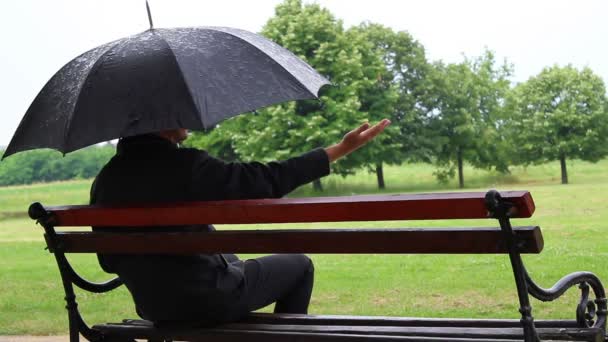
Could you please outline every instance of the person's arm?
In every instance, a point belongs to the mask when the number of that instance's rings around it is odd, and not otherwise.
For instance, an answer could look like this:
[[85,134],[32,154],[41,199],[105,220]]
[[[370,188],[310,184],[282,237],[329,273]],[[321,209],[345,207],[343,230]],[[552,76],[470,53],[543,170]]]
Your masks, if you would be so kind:
[[192,187],[190,191],[194,200],[254,199],[259,198],[276,198],[284,196],[299,186],[329,174],[329,163],[328,156],[323,149],[316,149],[301,155],[286,160],[266,163],[254,162],[226,162],[208,155],[202,151],[198,151],[192,170]]
[[324,149],[320,148],[283,161],[264,163],[255,162],[245,163],[234,162],[228,163],[208,155],[206,152],[198,151],[192,170],[192,190],[193,199],[204,200],[238,199],[273,198],[284,196],[299,186],[305,184],[329,174],[329,164],[359,148],[379,134],[391,122],[384,120],[370,128],[368,122],[345,135],[341,142]]

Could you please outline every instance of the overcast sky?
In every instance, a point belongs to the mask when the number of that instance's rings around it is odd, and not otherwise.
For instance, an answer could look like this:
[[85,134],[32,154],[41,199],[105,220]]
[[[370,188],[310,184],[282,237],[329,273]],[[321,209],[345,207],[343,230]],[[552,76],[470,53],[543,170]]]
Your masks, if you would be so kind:
[[[608,81],[608,23],[606,19],[608,0],[515,0],[503,1],[481,0],[370,0],[366,1],[344,0],[319,0],[315,2],[328,8],[348,27],[367,20],[409,32],[425,46],[429,60],[461,61],[463,54],[470,57],[480,55],[485,46],[515,65],[515,82],[524,81],[542,70],[544,66],[572,64],[578,68],[588,66],[604,79]],[[0,100],[0,146],[7,145],[29,105],[45,83],[58,69],[75,56],[100,44],[148,29],[144,0],[6,0],[0,7]],[[274,12],[274,8],[281,0],[150,0],[155,27],[202,26],[230,26],[257,32]]]

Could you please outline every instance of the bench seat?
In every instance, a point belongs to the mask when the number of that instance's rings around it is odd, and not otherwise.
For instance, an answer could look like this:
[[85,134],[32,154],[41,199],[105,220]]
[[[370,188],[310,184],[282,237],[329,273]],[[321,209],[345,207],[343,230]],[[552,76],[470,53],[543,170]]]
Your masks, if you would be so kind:
[[[143,320],[126,320],[121,323],[109,323],[92,327],[109,337],[116,336],[138,339],[159,340],[218,341],[380,341],[493,341],[523,341],[523,331],[520,320],[411,318],[366,316],[331,316],[253,313],[241,322],[222,325],[214,328],[170,327],[157,328],[151,322]],[[603,342],[605,338],[603,330],[598,328],[580,328],[571,320],[540,320],[535,322],[539,339],[550,341],[590,341]]]

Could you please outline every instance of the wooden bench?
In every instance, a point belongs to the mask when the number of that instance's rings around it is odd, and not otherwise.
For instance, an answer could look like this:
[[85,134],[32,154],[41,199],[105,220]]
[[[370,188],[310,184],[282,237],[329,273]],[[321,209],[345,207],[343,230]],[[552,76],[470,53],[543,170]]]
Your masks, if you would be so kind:
[[[45,239],[58,264],[66,296],[71,341],[78,341],[80,335],[91,341],[132,341],[137,338],[152,341],[413,341],[510,341],[568,340],[605,341],[606,301],[603,285],[593,273],[578,272],[565,276],[549,289],[542,289],[531,280],[522,262],[520,253],[540,253],[544,245],[540,228],[535,226],[511,227],[510,218],[529,218],[535,209],[531,194],[527,191],[451,193],[252,200],[135,205],[127,207],[115,206],[79,206],[45,207],[38,203],[31,204],[29,215],[45,228]],[[522,319],[444,319],[346,316],[286,315],[255,313],[242,321],[210,328],[192,326],[156,327],[150,322],[142,320],[125,320],[120,323],[99,324],[89,327],[79,313],[74,292],[74,285],[88,291],[98,293],[109,291],[121,285],[119,278],[101,284],[91,283],[78,275],[65,257],[65,253],[155,253],[178,254],[201,253],[335,253],[464,254],[505,253],[511,259]],[[323,229],[253,230],[230,230],[202,233],[188,232],[128,233],[56,231],[55,227],[184,225],[193,224],[235,224],[357,221],[476,219],[490,218],[498,221],[498,228]],[[544,301],[552,301],[577,284],[582,291],[575,320],[533,320],[529,295]],[[590,290],[594,293],[595,299],[589,298]]]

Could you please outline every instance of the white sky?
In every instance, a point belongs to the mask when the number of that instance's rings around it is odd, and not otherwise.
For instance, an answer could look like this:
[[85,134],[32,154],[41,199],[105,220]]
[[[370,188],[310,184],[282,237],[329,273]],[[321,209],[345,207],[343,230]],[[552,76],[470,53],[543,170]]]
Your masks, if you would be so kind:
[[[505,57],[515,66],[515,81],[523,81],[539,72],[546,66],[572,64],[577,67],[588,66],[604,79],[608,81],[608,21],[608,0],[513,0],[505,1],[483,0],[375,0],[369,1],[347,0],[318,0],[348,27],[367,20],[409,32],[424,45],[430,60],[442,59],[447,62],[460,62],[463,54],[477,57],[487,45],[501,59]],[[102,43],[146,30],[148,26],[144,0],[4,0],[0,5],[0,146],[7,145],[29,105],[45,83],[58,69],[75,56]],[[230,26],[257,32],[274,13],[274,8],[281,0],[150,0],[155,27],[198,26]]]

